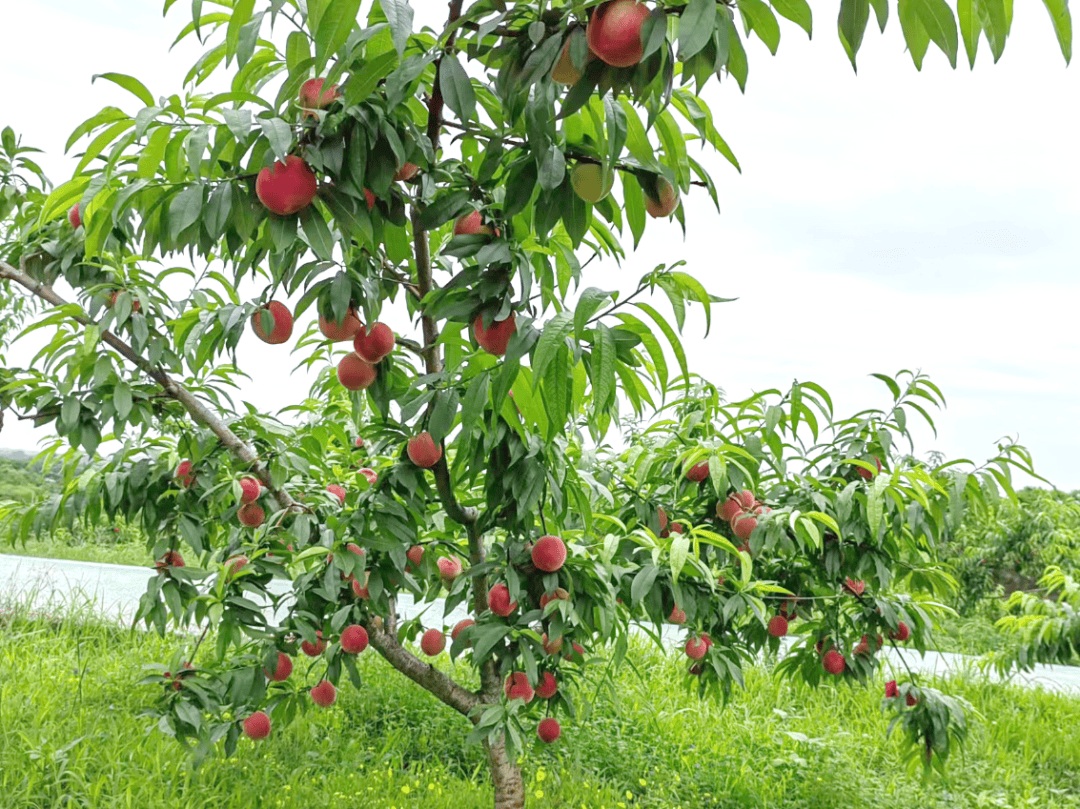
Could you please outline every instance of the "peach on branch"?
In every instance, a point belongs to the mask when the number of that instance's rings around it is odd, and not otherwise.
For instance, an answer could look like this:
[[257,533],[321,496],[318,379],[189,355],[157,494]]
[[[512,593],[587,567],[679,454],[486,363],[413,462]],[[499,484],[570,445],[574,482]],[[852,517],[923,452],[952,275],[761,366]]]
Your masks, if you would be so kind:
[[560,737],[561,733],[561,728],[558,721],[550,716],[540,721],[537,727],[537,734],[541,741],[545,743],[552,743]]
[[[582,78],[583,74],[574,64],[570,52],[573,36],[569,36],[564,43],[562,50],[551,71],[551,79],[557,83],[565,85],[574,85]],[[585,61],[593,59],[593,54],[589,51]]]
[[509,589],[507,585],[503,583],[495,584],[489,591],[488,598],[488,605],[491,612],[501,617],[508,617],[517,607],[517,601],[511,602],[510,597]]
[[688,657],[695,660],[699,660],[703,658],[711,644],[706,642],[703,636],[693,637],[688,639],[685,645],[685,652]]
[[174,478],[180,482],[185,488],[190,488],[195,482],[196,476],[193,472],[193,463],[189,460],[183,460],[178,465],[174,473]]
[[260,496],[262,489],[260,482],[255,477],[245,477],[240,480],[241,494],[241,503],[245,504],[254,502]]
[[[258,309],[251,317],[251,325],[257,337],[267,343],[272,344],[280,344],[285,342],[290,338],[293,328],[293,315],[285,305],[277,301],[272,301]],[[271,328],[270,322],[271,317],[274,323]],[[270,317],[264,317],[267,312]]]
[[644,51],[644,44],[642,40],[642,29],[649,14],[649,8],[636,0],[610,0],[594,8],[586,29],[587,40],[590,50],[605,63],[614,67],[630,67],[641,61]]
[[306,655],[310,657],[317,657],[322,654],[326,647],[326,641],[323,639],[321,630],[316,630],[316,642],[312,642],[305,640],[301,642],[301,651]]
[[285,680],[290,676],[293,669],[293,663],[291,658],[283,652],[277,652],[277,662],[273,671],[269,671],[264,669],[264,673],[268,679],[277,682],[281,682]]
[[359,472],[365,479],[369,485],[373,485],[377,482],[378,476],[376,472],[369,468],[365,467],[360,469]]
[[311,697],[315,704],[323,707],[327,707],[333,704],[336,700],[336,687],[329,681],[324,679],[310,690]]
[[541,644],[546,654],[551,655],[556,655],[563,648],[563,638],[561,637],[549,640],[547,633],[542,634]]
[[525,672],[515,671],[508,675],[504,686],[504,690],[508,699],[521,699],[526,703],[531,702],[534,697],[534,690]]
[[395,335],[389,327],[382,323],[375,323],[368,329],[361,325],[355,335],[353,342],[355,353],[366,361],[374,365],[378,363],[393,351],[395,344]]
[[549,699],[554,696],[558,689],[556,677],[550,672],[546,671],[542,673],[540,681],[535,689],[536,696],[542,699]]
[[876,464],[876,472],[860,467],[856,467],[857,472],[864,480],[871,481],[882,469],[882,464],[880,458],[874,456],[873,460]]
[[454,235],[480,235],[495,236],[499,235],[499,230],[490,225],[484,223],[483,216],[480,211],[472,211],[471,213],[463,215],[456,220],[453,231]]
[[697,483],[703,482],[709,475],[709,468],[708,461],[703,461],[696,464],[686,472],[686,479]]
[[435,466],[442,457],[443,452],[441,445],[436,444],[429,432],[424,431],[407,441],[407,455],[414,464],[425,469]]
[[460,621],[455,625],[451,632],[451,640],[456,640],[463,631],[469,627],[475,625],[475,620],[466,618]]
[[909,638],[911,633],[909,627],[905,622],[901,621],[898,625],[897,630],[888,634],[891,639],[903,642]]
[[257,528],[262,525],[265,520],[265,512],[263,508],[256,503],[247,503],[240,506],[237,512],[237,516],[240,523],[247,527]]
[[462,564],[460,560],[455,557],[443,557],[438,559],[437,565],[442,581],[449,587],[462,572]]
[[577,164],[571,172],[571,185],[576,194],[582,199],[591,203],[597,203],[604,199],[610,192],[614,181],[613,173],[609,171],[606,179],[601,165],[593,163],[582,163]]
[[353,351],[344,356],[337,366],[337,377],[340,384],[348,390],[353,391],[364,390],[374,382],[377,376],[375,367],[360,357]]
[[539,603],[542,610],[550,601],[557,600],[569,600],[569,593],[563,588],[559,587],[554,590],[552,594],[545,593],[540,596]]
[[341,504],[344,504],[347,493],[344,487],[343,487],[338,484],[330,484],[326,486],[326,491],[338,497]]
[[788,619],[782,615],[775,615],[769,620],[767,630],[769,635],[779,638],[785,636],[788,632]]
[[82,225],[79,204],[77,203],[69,209],[67,218],[68,218],[69,223],[73,229],[77,229]]
[[340,323],[320,315],[318,322],[319,331],[328,339],[335,342],[340,342],[354,339],[357,334],[363,327],[354,311],[350,308]]
[[295,155],[289,155],[284,163],[278,161],[271,167],[264,168],[258,173],[256,181],[256,195],[265,207],[273,213],[282,216],[294,214],[311,204],[318,191],[318,182],[313,172],[301,158]]
[[656,184],[657,197],[651,196],[649,192],[644,192],[646,212],[652,217],[657,218],[666,217],[676,210],[680,203],[679,194],[669,180],[662,176],[658,176]]
[[260,740],[265,738],[271,733],[271,722],[267,714],[262,711],[258,711],[247,717],[243,722],[243,732],[250,738],[254,740]]
[[533,547],[531,556],[534,566],[539,570],[549,573],[558,571],[566,561],[567,555],[567,549],[565,544],[559,537],[547,535],[540,538]]
[[846,661],[842,654],[834,649],[827,652],[823,655],[822,662],[823,668],[829,673],[835,675],[839,675],[843,673],[846,667]]
[[512,310],[506,319],[499,321],[494,321],[485,329],[482,315],[477,315],[473,323],[473,331],[475,339],[481,348],[488,353],[497,356],[504,356],[511,337],[517,330],[515,314]]
[[226,562],[226,580],[231,581],[249,562],[247,555],[239,555],[229,558]]
[[445,648],[446,643],[444,633],[438,629],[429,629],[423,634],[420,645],[422,650],[427,656],[434,657],[441,653]]
[[393,181],[407,181],[413,178],[419,171],[419,167],[415,164],[410,162],[406,162],[399,168],[397,170],[393,176]]
[[327,90],[323,90],[325,78],[314,78],[306,81],[301,85],[299,93],[299,102],[302,107],[309,110],[316,109],[324,109],[341,96],[337,84],[331,85]]
[[685,623],[687,618],[685,611],[681,609],[678,605],[675,605],[672,610],[668,618],[669,622],[680,625]]

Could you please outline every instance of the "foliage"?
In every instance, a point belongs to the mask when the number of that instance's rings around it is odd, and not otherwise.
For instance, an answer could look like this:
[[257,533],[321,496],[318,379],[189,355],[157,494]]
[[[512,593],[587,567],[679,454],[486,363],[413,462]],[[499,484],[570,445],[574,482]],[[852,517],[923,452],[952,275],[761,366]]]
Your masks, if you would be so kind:
[[952,566],[961,585],[956,608],[968,615],[984,598],[1001,594],[1008,596],[1017,589],[1030,590],[1048,566],[1075,568],[1080,562],[1080,501],[1075,494],[1027,487],[1017,493],[1017,502],[1004,500],[967,513],[953,541],[943,547],[942,558]]
[[1008,671],[1015,667],[1030,669],[1035,662],[1075,665],[1080,662],[1080,583],[1072,574],[1052,565],[1039,580],[1039,585],[1044,592],[1035,594],[1018,591],[1011,595],[1006,605],[1009,613],[999,620],[997,626],[1007,634],[1015,636],[1017,646],[989,655],[989,659],[1000,671]]
[[[50,190],[23,157],[23,190],[8,208],[0,272],[45,302],[22,336],[47,328],[53,336],[32,368],[11,368],[0,385],[6,400],[59,434],[45,460],[64,455],[65,491],[47,503],[0,510],[19,538],[123,515],[139,525],[160,565],[137,616],[164,634],[168,626],[215,628],[212,663],[156,706],[160,728],[206,757],[222,740],[229,755],[240,738],[240,719],[262,706],[283,726],[311,707],[305,682],[266,683],[263,667],[321,633],[331,643],[318,664],[321,677],[362,685],[356,661],[336,641],[346,624],[363,624],[377,653],[468,719],[488,751],[499,805],[524,805],[516,756],[541,714],[585,715],[590,696],[577,687],[594,667],[612,674],[627,655],[631,619],[659,626],[679,607],[693,636],[707,632],[711,646],[687,679],[728,699],[757,650],[778,647],[764,625],[777,610],[798,614],[801,638],[777,670],[817,685],[824,677],[817,641],[828,659],[845,654],[844,680],[865,682],[877,669],[876,647],[910,627],[914,647],[925,648],[937,599],[955,585],[936,557],[966,509],[1011,491],[1010,470],[1032,467],[1024,448],[1009,445],[987,463],[919,461],[907,425],[945,402],[938,388],[920,372],[879,375],[893,402],[838,419],[826,390],[807,381],[728,404],[689,368],[680,339],[688,311],[703,314],[707,335],[720,302],[677,261],[646,272],[629,292],[587,286],[590,261],[625,258],[666,189],[718,199],[714,181],[687,149],[696,142],[739,166],[698,93],[711,77],[745,86],[747,63],[736,16],[775,52],[780,28],[766,4],[743,0],[733,7],[703,0],[654,6],[640,34],[643,58],[625,69],[586,59],[587,5],[452,1],[445,29],[415,31],[407,0],[362,5],[358,0],[293,3],[235,3],[194,17],[177,39],[195,34],[209,48],[187,74],[185,94],[156,97],[134,76],[101,74],[139,100],[136,113],[108,107],[76,128],[67,148],[88,137],[73,178]],[[290,424],[232,399],[244,376],[234,354],[251,316],[283,298],[295,315],[411,322],[365,392],[348,392],[335,381],[333,345],[308,328],[296,345],[302,365],[322,370],[308,397],[289,409]],[[420,619],[398,620],[398,597],[433,603],[442,592],[435,558],[454,557],[468,568],[447,587],[446,611],[463,605],[477,621],[449,649],[472,668],[466,685],[403,646],[422,630]],[[966,731],[960,703],[926,689],[918,710],[904,714],[906,737],[944,757]],[[898,17],[917,67],[932,40],[956,62],[958,23],[942,1],[903,0]],[[258,201],[271,165],[286,159],[311,171],[319,194],[294,213],[278,215]],[[961,4],[959,28],[971,59],[980,30],[998,57],[1011,20],[1006,3]],[[513,672],[558,672],[560,691],[547,705],[505,699],[502,682]],[[837,29],[853,64],[872,7],[884,27],[885,3],[843,0]],[[266,522],[252,531],[235,521],[244,474],[266,485]],[[584,164],[620,181],[616,193],[590,204],[572,188],[573,167]],[[558,534],[570,548],[565,567],[540,571],[529,552],[539,534]],[[313,73],[339,89],[324,109],[301,108],[294,99]],[[404,442],[423,431],[441,448],[429,472],[410,461]],[[1067,6],[1047,0],[1063,52],[1069,59],[1072,34]],[[564,47],[582,76],[567,90],[550,77]],[[502,352],[484,343],[481,332],[513,317],[516,330]],[[497,616],[486,603],[492,586],[503,585],[519,608]],[[776,8],[810,33],[810,9],[799,0]],[[730,494],[745,497],[743,521],[720,518]],[[568,659],[543,651],[541,632],[567,644]],[[465,234],[457,221],[477,214],[485,230]],[[288,599],[268,590],[275,577],[292,583]],[[659,508],[670,508],[683,531],[661,525]],[[96,454],[110,436],[122,444],[106,458]],[[272,619],[260,610],[267,600],[283,611]],[[540,605],[558,587],[571,597]],[[325,490],[345,483],[344,500]],[[185,567],[166,561],[182,549]],[[230,89],[212,92],[225,72]]]
[[[834,805],[838,791],[852,790],[882,809],[979,809],[1030,804],[1049,809],[1077,809],[1079,700],[1065,696],[965,679],[928,683],[968,699],[980,713],[996,720],[973,726],[965,755],[951,761],[949,781],[928,788],[896,766],[897,744],[879,733],[880,679],[866,688],[812,689],[754,666],[747,670],[748,686],[726,711],[677,687],[682,665],[638,641],[630,650],[635,668],[623,667],[609,685],[599,669],[588,671],[585,688],[598,694],[590,721],[562,739],[558,748],[532,750],[525,763],[528,806],[617,807],[618,802],[648,809],[761,809],[778,805],[806,809]],[[457,719],[375,656],[357,661],[367,687],[342,690],[337,711],[307,713],[259,745],[244,740],[233,758],[218,758],[193,771],[165,735],[145,732],[143,689],[131,687],[140,667],[183,661],[187,648],[182,638],[126,631],[65,612],[53,624],[16,606],[16,620],[0,606],[0,706],[0,789],[7,809],[32,809],[59,804],[65,794],[72,803],[99,806],[128,802],[143,809],[166,809],[180,799],[193,809],[322,806],[330,802],[381,809],[478,809],[491,804],[491,788],[477,772],[484,766],[481,751],[456,745]]]

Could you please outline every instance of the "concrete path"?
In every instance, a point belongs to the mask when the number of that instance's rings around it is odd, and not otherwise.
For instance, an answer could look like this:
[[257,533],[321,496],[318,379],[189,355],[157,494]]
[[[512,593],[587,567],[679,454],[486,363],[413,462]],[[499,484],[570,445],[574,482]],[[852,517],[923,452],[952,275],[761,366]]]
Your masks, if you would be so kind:
[[[59,610],[73,604],[87,604],[104,616],[130,623],[149,578],[156,575],[151,568],[47,559],[0,554],[0,608],[5,602],[30,603],[33,609],[44,611]],[[967,672],[999,680],[995,672],[980,672],[975,657],[946,652],[929,651],[922,657],[913,651],[903,654],[911,670],[930,675],[945,676]],[[1019,684],[1080,696],[1080,667],[1050,666],[1039,664],[1032,673],[1017,673],[1010,679]],[[442,623],[451,626],[468,615],[461,607],[442,617],[442,602],[416,606],[408,596],[402,598],[399,608],[404,621],[427,612],[432,624]],[[898,652],[885,648],[881,653],[885,661],[884,668],[901,674],[906,670]],[[682,631],[675,626],[665,626],[662,634],[665,641],[673,647],[681,642]],[[288,582],[274,581],[270,588],[277,594],[289,592]]]

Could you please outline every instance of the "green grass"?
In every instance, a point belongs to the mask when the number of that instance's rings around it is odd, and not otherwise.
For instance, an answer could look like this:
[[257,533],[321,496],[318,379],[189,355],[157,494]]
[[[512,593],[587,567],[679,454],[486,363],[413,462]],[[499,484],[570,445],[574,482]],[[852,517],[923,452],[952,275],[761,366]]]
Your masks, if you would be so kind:
[[45,538],[29,538],[25,544],[20,541],[13,541],[7,536],[0,536],[0,553],[32,557],[141,566],[151,566],[154,562],[146,550],[145,537],[139,529],[119,523],[114,527],[106,526],[71,532],[61,528]]
[[[135,686],[145,663],[166,663],[184,641],[109,628],[74,612],[51,620],[17,608],[0,621],[0,795],[4,809],[67,807],[161,809],[332,807],[466,809],[492,805],[482,751],[464,747],[465,721],[397,674],[369,650],[360,657],[366,687],[358,691],[344,684],[335,707],[313,710],[258,745],[243,738],[234,758],[217,757],[193,771],[180,746],[138,714],[158,696],[157,688]],[[529,748],[524,759],[530,807],[627,808],[782,807],[817,809],[854,801],[879,809],[941,807],[1080,807],[1080,700],[969,680],[954,680],[943,687],[972,701],[987,720],[976,726],[964,755],[953,758],[949,782],[925,785],[902,770],[896,741],[886,740],[880,708],[881,687],[811,689],[771,678],[762,668],[748,671],[747,691],[738,693],[726,709],[685,691],[681,661],[640,645],[631,652],[638,673],[624,668],[611,695],[601,690],[588,721],[563,721],[563,738],[553,746]],[[595,680],[575,688],[579,705],[597,690]],[[292,677],[304,678],[304,665]]]

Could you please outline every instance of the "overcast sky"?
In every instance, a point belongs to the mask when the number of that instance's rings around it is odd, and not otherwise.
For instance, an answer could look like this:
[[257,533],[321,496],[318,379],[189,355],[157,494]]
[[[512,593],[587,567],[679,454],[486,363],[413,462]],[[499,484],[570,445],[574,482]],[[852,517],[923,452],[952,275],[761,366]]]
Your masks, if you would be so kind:
[[[917,367],[929,373],[948,398],[948,409],[937,417],[939,436],[922,435],[921,448],[981,460],[994,453],[998,437],[1013,435],[1035,452],[1036,468],[1062,489],[1080,488],[1080,473],[1073,462],[1080,450],[1080,312],[1080,161],[1076,149],[1080,74],[1064,65],[1044,8],[1019,3],[1006,53],[995,66],[983,41],[976,68],[952,71],[939,51],[931,50],[920,74],[910,62],[895,17],[883,36],[870,24],[855,77],[835,34],[835,3],[815,3],[815,40],[784,20],[779,55],[773,58],[756,38],[749,43],[750,75],[745,97],[732,80],[705,91],[719,130],[742,162],[742,175],[709,152],[702,158],[719,184],[720,217],[702,191],[685,199],[688,233],[684,243],[677,226],[652,222],[640,250],[620,267],[590,265],[584,285],[628,289],[656,263],[682,258],[713,293],[740,300],[718,307],[709,339],[689,319],[685,339],[692,366],[737,398],[798,379],[818,381],[831,391],[841,413],[888,404],[887,392],[867,374]],[[49,153],[43,163],[55,183],[68,177],[75,162],[61,158],[64,141],[77,124],[108,103],[136,112],[134,98],[105,82],[89,83],[94,73],[114,71],[136,75],[157,95],[175,93],[198,48],[168,46],[187,19],[189,4],[179,3],[162,19],[161,3],[142,0],[23,0],[4,4],[5,47],[0,52],[0,120]],[[285,405],[298,386],[280,385],[281,349],[248,340],[239,354],[254,379],[245,396],[270,411]],[[41,433],[7,419],[0,446],[34,449]],[[436,20],[445,0],[412,0],[419,22]]]

